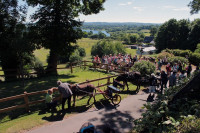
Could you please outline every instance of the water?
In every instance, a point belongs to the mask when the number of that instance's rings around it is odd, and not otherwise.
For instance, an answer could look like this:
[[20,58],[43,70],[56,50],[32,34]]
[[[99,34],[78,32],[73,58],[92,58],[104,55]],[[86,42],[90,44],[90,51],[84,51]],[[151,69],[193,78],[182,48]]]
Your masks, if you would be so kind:
[[92,32],[94,33],[92,34],[99,34],[99,32],[105,33],[104,34],[108,37],[110,37],[110,34],[108,32],[104,31],[91,30],[83,30],[85,29],[81,30],[84,31],[88,33],[91,31]]

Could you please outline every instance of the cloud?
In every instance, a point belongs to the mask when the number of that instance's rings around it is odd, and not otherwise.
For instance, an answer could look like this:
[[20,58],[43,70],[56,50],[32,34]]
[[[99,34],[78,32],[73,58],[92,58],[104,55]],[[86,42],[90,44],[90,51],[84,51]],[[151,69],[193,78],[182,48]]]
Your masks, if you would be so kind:
[[133,7],[133,9],[140,12],[144,10],[144,7]]
[[128,2],[124,3],[119,3],[120,6],[125,6],[130,5],[134,2]]
[[178,7],[167,5],[169,6],[163,6],[164,9],[170,9],[174,11],[187,11],[191,10],[187,7]]
[[187,7],[182,7],[184,8],[175,8],[172,10],[177,11],[189,11],[191,10]]

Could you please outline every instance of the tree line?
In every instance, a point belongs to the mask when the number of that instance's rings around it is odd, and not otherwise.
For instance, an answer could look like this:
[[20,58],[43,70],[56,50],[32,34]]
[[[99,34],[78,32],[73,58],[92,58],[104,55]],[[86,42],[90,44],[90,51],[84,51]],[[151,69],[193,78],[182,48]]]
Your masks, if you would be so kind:
[[200,37],[199,39],[200,29],[200,19],[197,19],[191,22],[188,20],[185,19],[181,20],[171,19],[162,25],[161,25],[158,31],[155,39],[156,47],[158,51],[159,52],[166,48],[171,49],[184,49],[182,50],[188,49],[194,51],[196,48],[198,43],[200,43]]

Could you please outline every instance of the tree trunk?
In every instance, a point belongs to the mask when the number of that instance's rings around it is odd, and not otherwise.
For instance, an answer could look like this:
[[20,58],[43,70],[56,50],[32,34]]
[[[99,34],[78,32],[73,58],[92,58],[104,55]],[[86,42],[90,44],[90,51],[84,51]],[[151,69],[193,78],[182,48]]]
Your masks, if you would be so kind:
[[46,71],[47,74],[52,74],[57,75],[57,66],[58,56],[56,52],[52,50],[50,50],[50,55],[48,61],[48,65]]
[[7,81],[16,80],[17,78],[18,73],[18,69],[17,64],[15,59],[4,58],[0,61],[3,61],[1,63],[2,69],[4,72],[5,77],[5,81]]

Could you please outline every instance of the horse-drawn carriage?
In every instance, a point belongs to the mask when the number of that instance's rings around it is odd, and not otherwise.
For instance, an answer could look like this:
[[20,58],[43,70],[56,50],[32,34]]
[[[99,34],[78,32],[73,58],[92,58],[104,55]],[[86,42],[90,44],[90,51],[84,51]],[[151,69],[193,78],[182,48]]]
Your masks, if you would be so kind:
[[113,105],[118,105],[121,101],[121,97],[118,93],[121,91],[119,89],[113,86],[107,86],[107,89],[105,90],[104,91],[99,88],[97,88],[91,84],[83,84],[81,85],[74,85],[70,86],[71,89],[73,93],[73,102],[74,102],[73,106],[75,106],[76,96],[81,96],[86,97],[84,96],[89,96],[89,98],[87,102],[88,105],[93,104],[95,102],[96,102],[95,96],[99,94],[101,94],[107,99],[112,101]]

